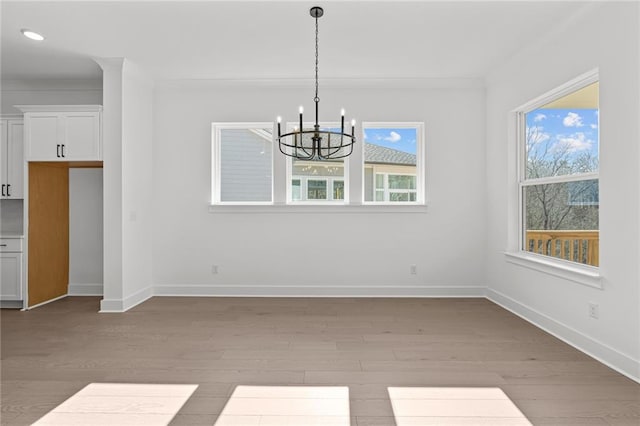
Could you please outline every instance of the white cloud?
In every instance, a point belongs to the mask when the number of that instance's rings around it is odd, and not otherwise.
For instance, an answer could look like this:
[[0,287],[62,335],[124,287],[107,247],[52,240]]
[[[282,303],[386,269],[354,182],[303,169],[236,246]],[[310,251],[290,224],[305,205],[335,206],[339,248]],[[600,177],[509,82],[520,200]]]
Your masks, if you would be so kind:
[[593,129],[597,129],[598,127],[598,125],[596,124],[592,124],[589,126]]
[[563,118],[563,125],[566,127],[583,127],[584,125],[582,121],[582,117],[576,113],[570,112],[569,112],[567,116]]
[[401,137],[400,134],[397,133],[393,131],[391,131],[389,136],[384,138],[384,140],[390,142],[394,143],[400,141]]
[[547,116],[545,114],[539,113],[533,118],[534,122],[539,122],[547,118]]
[[572,153],[588,150],[593,146],[594,141],[587,139],[586,135],[582,132],[578,132],[566,137],[558,137],[558,142],[555,143],[552,149],[552,151],[556,152],[561,151],[566,151]]

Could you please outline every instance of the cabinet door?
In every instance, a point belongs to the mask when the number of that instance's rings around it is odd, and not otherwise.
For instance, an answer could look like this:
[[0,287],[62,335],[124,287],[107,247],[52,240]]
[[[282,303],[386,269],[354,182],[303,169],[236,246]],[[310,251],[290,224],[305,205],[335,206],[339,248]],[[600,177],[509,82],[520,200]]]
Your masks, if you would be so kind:
[[0,120],[0,134],[1,138],[0,145],[0,179],[2,186],[2,198],[6,198],[6,186],[8,179],[7,171],[8,147],[8,124],[7,120]]
[[101,160],[100,127],[100,117],[99,113],[93,112],[81,112],[77,113],[64,113],[65,127],[65,137],[63,153],[64,158],[69,161],[86,160]]
[[63,137],[62,121],[59,114],[53,113],[29,113],[25,115],[25,139],[26,159],[32,161],[65,161],[61,154],[61,148]]
[[18,199],[23,199],[24,167],[24,163],[23,122],[18,120],[8,120],[8,132],[7,165],[7,182],[10,186],[5,189],[9,198]]
[[22,253],[0,253],[0,300],[22,300]]

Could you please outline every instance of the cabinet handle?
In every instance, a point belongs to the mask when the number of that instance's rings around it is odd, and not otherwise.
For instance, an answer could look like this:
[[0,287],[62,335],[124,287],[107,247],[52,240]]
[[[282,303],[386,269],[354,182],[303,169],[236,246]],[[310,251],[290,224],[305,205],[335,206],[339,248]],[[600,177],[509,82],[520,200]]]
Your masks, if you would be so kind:
[[7,189],[6,194],[7,196],[11,196],[10,193],[10,186],[12,185],[8,184],[7,185]]
[[0,244],[0,247],[7,247],[7,244]]
[[64,150],[65,146],[64,144],[61,145],[61,150],[62,156],[64,159],[65,155]]
[[6,196],[5,193],[5,186],[7,185],[3,184],[2,185],[2,195],[3,197]]
[[60,144],[58,144],[57,147],[57,158],[60,158]]

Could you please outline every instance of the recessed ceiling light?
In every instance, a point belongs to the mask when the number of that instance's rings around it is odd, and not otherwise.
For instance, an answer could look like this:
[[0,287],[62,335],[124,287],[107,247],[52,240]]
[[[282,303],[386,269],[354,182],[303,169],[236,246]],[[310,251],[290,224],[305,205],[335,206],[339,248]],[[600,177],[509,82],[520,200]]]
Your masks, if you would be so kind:
[[22,29],[21,31],[24,36],[32,40],[39,41],[43,41],[44,37],[41,35],[33,31],[26,29]]

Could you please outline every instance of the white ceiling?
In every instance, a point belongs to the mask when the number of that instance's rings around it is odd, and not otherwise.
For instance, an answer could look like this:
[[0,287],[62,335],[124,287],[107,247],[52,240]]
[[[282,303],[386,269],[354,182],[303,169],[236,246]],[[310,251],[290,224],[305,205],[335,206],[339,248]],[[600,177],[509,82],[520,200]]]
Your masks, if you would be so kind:
[[[495,66],[538,38],[560,26],[588,2],[532,1],[464,2],[402,1],[175,1],[102,1],[40,2],[3,0],[1,6],[1,79],[99,79],[102,73],[91,57],[126,57],[144,68],[157,80],[192,79],[306,79],[314,77],[314,22],[307,11],[316,4],[325,8],[325,16],[320,19],[320,77],[324,79],[379,79],[482,78]],[[23,27],[39,32],[47,38],[38,44],[25,38],[20,32]]]

